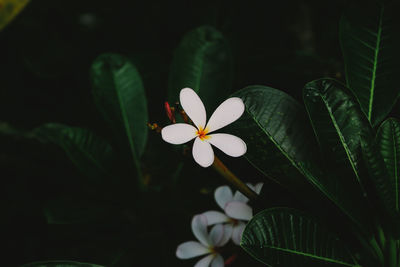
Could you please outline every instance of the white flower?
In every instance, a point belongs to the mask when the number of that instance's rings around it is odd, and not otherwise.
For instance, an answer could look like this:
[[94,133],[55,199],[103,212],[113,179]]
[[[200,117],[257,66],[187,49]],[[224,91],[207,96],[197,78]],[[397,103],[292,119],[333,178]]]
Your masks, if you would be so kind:
[[193,122],[196,127],[186,123],[177,123],[164,127],[161,132],[163,140],[172,144],[182,144],[188,142],[193,139],[195,139],[192,152],[194,158],[197,163],[203,167],[208,167],[214,162],[214,153],[211,144],[219,149],[229,156],[236,157],[242,156],[246,152],[247,148],[245,142],[241,139],[233,135],[223,133],[209,134],[237,120],[243,113],[245,108],[242,100],[237,97],[230,98],[224,101],[214,112],[206,124],[206,110],[201,100],[194,90],[187,88],[183,88],[180,93],[180,103],[185,112]]
[[[233,229],[232,234],[232,241],[237,245],[239,245],[245,225],[244,221],[249,221],[253,216],[253,212],[251,207],[246,203],[250,200],[240,192],[236,191],[234,195],[231,190],[228,186],[221,186],[216,189],[214,196],[217,203],[220,207],[224,210],[225,214],[221,212],[217,211],[208,211],[203,213],[202,215],[206,216],[209,225],[224,223],[227,223],[224,225],[231,225]],[[259,194],[262,188],[263,183],[259,183],[254,186],[248,183],[247,185],[254,191]]]
[[228,242],[230,237],[232,233],[232,227],[228,225],[222,225],[220,224],[214,225],[211,229],[209,234],[207,230],[208,223],[206,217],[202,215],[196,215],[192,220],[191,225],[193,233],[200,242],[194,241],[190,241],[183,243],[179,245],[176,252],[176,256],[181,259],[187,259],[203,255],[210,254],[198,261],[195,265],[195,267],[207,267],[211,264],[212,267],[224,267],[224,260],[222,256],[218,253],[218,247],[222,247]]

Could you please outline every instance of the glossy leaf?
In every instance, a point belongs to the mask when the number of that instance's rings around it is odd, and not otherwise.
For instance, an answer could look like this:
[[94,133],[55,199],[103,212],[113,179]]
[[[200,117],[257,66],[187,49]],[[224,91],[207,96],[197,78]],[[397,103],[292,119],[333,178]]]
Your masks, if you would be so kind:
[[399,36],[400,26],[400,21],[398,15],[398,11],[400,6],[397,2],[390,5],[377,4],[372,6],[363,3],[362,7],[349,8],[340,21],[340,39],[344,57],[347,83],[348,86],[356,96],[360,103],[362,111],[366,114],[369,120],[374,126],[378,124],[389,114],[400,94],[400,87],[398,83],[398,78],[400,74],[400,67],[398,63],[400,60],[400,40]]
[[396,197],[394,188],[391,184],[386,166],[382,155],[379,150],[379,148],[373,137],[366,135],[361,135],[361,142],[362,152],[363,158],[371,180],[372,184],[379,199],[381,206],[383,212],[384,210],[384,214],[392,216],[394,215],[396,203],[395,202]]
[[306,107],[316,136],[326,159],[327,167],[330,178],[324,179],[325,187],[334,201],[340,207],[361,227],[366,226],[365,222],[368,215],[368,210],[365,204],[363,184],[360,175],[360,163],[362,158],[360,144],[360,140],[361,130],[365,134],[372,135],[370,126],[367,119],[360,109],[359,104],[350,91],[337,81],[330,79],[321,79],[309,83],[304,87],[303,95]]
[[49,123],[37,128],[33,132],[33,134],[42,141],[54,143],[62,148],[70,159],[82,172],[91,177],[97,177],[101,175],[109,175],[109,167],[113,157],[113,151],[111,146],[107,142],[90,131],[86,129],[75,127],[71,127],[63,124]]
[[84,263],[72,261],[44,261],[40,262],[35,262],[22,265],[21,267],[103,267],[101,266],[96,264],[88,263]]
[[18,15],[24,8],[29,2],[29,0],[0,0],[0,31]]
[[262,211],[253,217],[247,225],[244,231],[240,246],[251,255],[268,266],[302,267],[315,266],[358,266],[354,258],[335,234],[329,231],[315,220],[296,210],[285,208],[275,208]]
[[224,100],[231,90],[232,78],[232,60],[230,50],[227,42],[220,32],[209,26],[202,26],[191,31],[184,36],[175,52],[171,68],[169,79],[169,85],[168,100],[174,103],[179,100],[179,93],[182,88],[188,87],[194,89],[199,95],[203,101],[207,109],[211,112]]
[[247,109],[240,119],[232,125],[232,132],[242,138],[247,144],[248,150],[245,156],[254,166],[266,175],[306,200],[310,200],[316,206],[323,203],[320,197],[321,193],[325,196],[363,230],[365,225],[366,213],[359,188],[352,189],[358,185],[350,183],[351,187],[345,188],[350,182],[344,177],[333,177],[328,173],[324,173],[319,169],[321,156],[305,110],[300,104],[284,92],[265,86],[250,86],[236,93],[235,96],[241,97]]
[[106,120],[114,130],[123,151],[129,146],[136,170],[141,177],[139,160],[144,151],[146,145],[148,129],[147,127],[148,115],[146,98],[141,78],[138,72],[132,63],[126,58],[120,55],[114,54],[105,54],[98,57],[91,66],[91,76],[92,80],[94,97],[97,105]]

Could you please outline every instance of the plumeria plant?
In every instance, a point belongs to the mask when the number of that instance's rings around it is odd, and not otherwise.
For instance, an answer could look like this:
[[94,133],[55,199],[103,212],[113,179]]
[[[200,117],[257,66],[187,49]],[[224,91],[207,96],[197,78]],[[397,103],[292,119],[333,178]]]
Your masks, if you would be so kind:
[[[101,221],[108,216],[130,222],[136,239],[154,222],[168,226],[167,234],[177,247],[176,254],[170,251],[172,265],[183,264],[199,267],[239,266],[235,253],[224,249],[229,246],[246,251],[245,266],[255,265],[294,267],[344,266],[361,267],[400,267],[400,121],[391,115],[400,95],[397,79],[400,75],[400,41],[399,4],[395,1],[382,1],[370,6],[350,7],[341,18],[339,36],[343,54],[345,74],[343,82],[328,77],[312,81],[303,86],[303,104],[281,90],[262,85],[248,86],[240,90],[232,90],[232,56],[226,40],[220,32],[209,26],[202,26],[186,34],[175,51],[168,80],[167,102],[163,103],[170,123],[150,123],[145,92],[139,72],[127,57],[115,54],[100,55],[92,64],[91,73],[94,100],[108,130],[100,134],[87,129],[52,123],[37,128],[26,135],[46,145],[56,144],[86,176],[97,182],[83,193],[109,205],[100,212],[90,206],[79,216],[58,211],[70,201],[50,200],[43,209],[48,224],[66,224]],[[190,207],[188,199],[201,198],[200,187],[213,188],[221,176],[230,184],[216,189],[214,196],[219,210],[211,210],[198,214],[201,207]],[[267,200],[269,187],[261,184],[249,185],[251,171],[277,184],[288,193],[280,198],[293,198],[289,204],[273,206]],[[168,228],[186,225],[194,214],[191,226],[197,241],[182,242],[182,236]],[[176,260],[197,257],[203,256],[198,262]],[[179,223],[170,223],[171,213],[179,217]],[[241,173],[236,166],[236,162],[247,169]],[[147,236],[153,249],[156,238]],[[105,265],[117,266],[118,258]],[[196,185],[182,190],[181,184]],[[141,257],[135,246],[133,255]],[[78,208],[61,209],[74,212]],[[215,110],[207,120],[209,110]],[[152,205],[151,212],[144,204]],[[162,99],[156,104],[162,107]],[[151,120],[162,120],[161,116]],[[155,130],[148,135],[149,128]]]

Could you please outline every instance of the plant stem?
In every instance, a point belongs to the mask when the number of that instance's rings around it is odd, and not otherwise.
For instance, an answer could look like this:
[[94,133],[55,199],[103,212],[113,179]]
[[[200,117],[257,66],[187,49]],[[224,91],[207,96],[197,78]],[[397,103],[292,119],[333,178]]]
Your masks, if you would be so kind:
[[215,156],[213,167],[229,182],[248,198],[252,200],[254,200],[257,198],[257,194],[252,190],[243,182],[228,169],[222,162],[219,158]]
[[387,247],[386,253],[387,251],[387,255],[386,257],[387,263],[385,263],[385,266],[394,267],[396,267],[397,255],[396,243],[394,239],[390,237],[390,238],[387,239],[386,249]]

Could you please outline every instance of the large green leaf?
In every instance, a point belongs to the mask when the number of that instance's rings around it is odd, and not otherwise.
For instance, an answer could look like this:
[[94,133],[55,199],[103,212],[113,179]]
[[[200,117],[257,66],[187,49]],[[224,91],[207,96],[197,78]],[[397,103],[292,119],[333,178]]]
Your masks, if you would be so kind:
[[400,123],[397,119],[389,118],[381,124],[378,130],[376,138],[377,143],[385,164],[387,170],[389,175],[389,182],[393,190],[393,194],[392,198],[395,211],[399,213],[400,199],[400,194],[399,196],[400,188]]
[[104,117],[114,130],[123,150],[129,146],[134,163],[140,179],[141,179],[140,163],[139,160],[144,151],[146,145],[148,129],[147,127],[148,115],[146,98],[141,78],[138,72],[132,63],[126,58],[120,55],[114,54],[105,54],[98,57],[93,63],[91,69],[91,74],[94,98],[99,109],[102,113]]
[[33,132],[34,135],[42,141],[54,143],[62,148],[70,159],[82,172],[91,177],[96,177],[109,175],[109,168],[113,158],[113,151],[111,146],[107,142],[90,131],[86,129],[75,127],[71,127],[66,125],[54,123],[49,123],[37,128]]
[[362,110],[374,126],[380,123],[391,110],[400,95],[400,87],[398,82],[398,78],[400,74],[400,67],[398,63],[400,60],[400,40],[399,36],[400,26],[398,13],[399,9],[399,3],[394,3],[391,5],[378,4],[368,7],[364,2],[362,7],[349,8],[340,21],[340,39],[344,57],[347,83],[349,87],[357,97],[360,103]]
[[40,262],[35,262],[22,265],[21,267],[103,267],[101,266],[96,264],[88,263],[83,263],[72,261],[44,261]]
[[302,267],[317,266],[358,266],[354,258],[335,234],[329,231],[315,220],[296,210],[285,208],[274,208],[262,211],[253,217],[247,225],[242,235],[241,245],[247,252],[260,261],[268,266]]
[[304,87],[303,95],[306,107],[315,133],[326,160],[329,178],[324,179],[324,184],[330,195],[339,206],[343,206],[349,217],[357,218],[357,223],[362,227],[365,223],[368,213],[364,198],[365,193],[361,179],[360,163],[362,158],[360,144],[360,138],[361,132],[372,135],[370,126],[367,119],[360,109],[359,104],[350,91],[337,81],[330,79],[321,79],[309,83]]
[[[306,200],[312,202],[314,206],[323,205],[320,196],[320,192],[362,229],[367,218],[360,190],[354,189],[357,185],[344,177],[333,177],[328,173],[324,173],[319,169],[321,156],[305,110],[299,103],[282,91],[264,86],[250,86],[236,93],[235,96],[241,97],[245,104],[246,110],[240,119],[232,125],[232,131],[246,142],[248,150],[245,156],[254,166],[266,175]],[[319,192],[317,196],[310,184]],[[345,187],[350,184],[350,187]]]
[[231,89],[232,79],[232,59],[230,50],[227,42],[220,32],[210,26],[202,26],[191,31],[184,36],[177,49],[174,55],[169,78],[169,85],[168,100],[173,103],[179,100],[179,93],[182,88],[189,87],[197,92],[204,102],[206,107],[209,111],[213,111],[219,103],[223,101],[229,93]]

